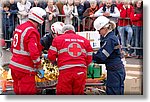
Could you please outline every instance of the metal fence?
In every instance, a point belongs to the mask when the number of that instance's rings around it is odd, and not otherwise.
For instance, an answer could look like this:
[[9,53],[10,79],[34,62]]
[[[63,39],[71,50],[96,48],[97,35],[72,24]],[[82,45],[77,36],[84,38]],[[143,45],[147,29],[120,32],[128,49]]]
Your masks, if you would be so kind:
[[[93,23],[96,18],[85,17],[83,20],[80,20],[78,16],[74,16],[72,20],[73,22],[72,24],[75,28],[76,32],[92,31],[94,31],[95,30],[93,26]],[[12,37],[13,32],[16,26],[19,25],[20,21],[18,20],[22,18],[18,18],[18,15],[16,16],[17,15],[13,15],[12,19],[13,21],[9,23],[13,24],[11,26],[7,26],[10,24],[6,24],[5,21],[4,22],[2,18],[2,24],[3,38],[4,38],[6,42],[10,42]],[[135,44],[135,37],[134,39],[135,35],[138,35],[135,33],[139,33],[138,30],[138,29],[136,26],[133,32],[132,40],[131,44],[130,49],[143,49],[142,40],[140,41],[142,42],[136,42],[136,43],[140,43],[140,46],[137,46],[137,44]],[[46,30],[47,25],[46,24],[47,20],[46,18],[44,25],[42,25],[39,27],[39,31],[41,35],[41,38],[45,33],[49,33]],[[64,18],[67,16],[63,15],[58,15],[56,19],[56,21],[59,21],[64,22]],[[115,33],[118,34],[120,36],[121,36],[118,31],[116,26]],[[129,18],[119,18],[116,20],[123,19],[131,19]],[[123,48],[130,48],[127,46],[123,46]],[[130,25],[132,29],[133,26],[134,25]],[[122,32],[126,33],[128,32],[124,31]],[[117,26],[117,21],[116,24]],[[122,22],[125,23],[127,22]],[[19,17],[21,17],[20,15]],[[49,28],[50,30],[50,27]]]
[[[128,34],[129,35],[127,31],[126,32],[126,28],[122,30],[123,34],[121,34],[118,30],[118,26],[119,28],[118,24],[118,20],[123,20],[123,24],[121,25],[125,25],[125,23],[127,23],[131,25],[123,26],[120,27],[130,27],[133,33],[132,33],[131,37],[130,41],[131,39],[130,44],[131,46],[128,47],[127,45],[122,45],[122,48],[127,49],[131,49],[135,50],[134,49],[138,50],[142,50],[143,48],[143,39],[142,41],[143,37],[143,26],[139,28],[140,27],[135,27],[133,24],[132,26],[130,22],[130,18],[120,18],[122,17],[117,18],[113,17],[109,17],[109,19],[114,21],[116,24],[116,29],[114,29],[115,36],[116,34],[119,38],[121,43],[122,41],[121,42],[122,38],[121,40],[122,37],[121,36],[125,35],[125,41],[126,39],[125,44],[128,39],[127,38]],[[83,30],[84,31],[91,31],[95,30],[93,26],[93,23],[96,18],[97,17],[86,17],[82,20]],[[141,29],[141,34],[139,39],[139,34],[138,34]],[[137,41],[137,37],[138,35],[138,39],[141,41],[137,42],[138,40]]]

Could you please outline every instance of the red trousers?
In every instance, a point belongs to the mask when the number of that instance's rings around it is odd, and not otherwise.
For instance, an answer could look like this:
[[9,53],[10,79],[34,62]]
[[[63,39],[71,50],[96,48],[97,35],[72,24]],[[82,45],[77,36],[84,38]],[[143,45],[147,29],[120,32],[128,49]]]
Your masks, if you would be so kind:
[[76,67],[72,68],[70,68],[62,70],[59,72],[58,83],[56,87],[56,94],[59,95],[83,95],[84,93],[85,84],[86,80],[86,68]]
[[12,77],[14,81],[13,85],[15,94],[20,95],[31,95],[36,94],[37,90],[36,89],[35,79],[35,75],[27,73],[24,73],[20,71],[14,70],[12,68],[11,73]]

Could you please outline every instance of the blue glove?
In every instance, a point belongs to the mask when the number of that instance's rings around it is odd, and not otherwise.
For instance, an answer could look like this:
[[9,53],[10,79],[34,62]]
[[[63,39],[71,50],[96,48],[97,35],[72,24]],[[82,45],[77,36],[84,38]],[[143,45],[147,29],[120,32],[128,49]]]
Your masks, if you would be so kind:
[[49,54],[43,54],[44,59],[47,59],[48,55]]
[[38,70],[38,74],[39,78],[44,78],[44,70],[42,69],[43,70]]

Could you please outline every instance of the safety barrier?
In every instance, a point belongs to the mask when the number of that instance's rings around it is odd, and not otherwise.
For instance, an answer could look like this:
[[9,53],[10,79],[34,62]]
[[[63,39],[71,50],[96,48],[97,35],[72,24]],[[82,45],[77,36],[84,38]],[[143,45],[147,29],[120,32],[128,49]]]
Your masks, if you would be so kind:
[[[93,26],[93,23],[96,18],[94,17],[90,18],[92,17],[86,17],[82,20],[80,20],[78,16],[73,16],[72,22],[73,21],[72,25],[75,26],[75,30],[78,32],[84,31],[83,32],[88,30],[89,31],[93,31],[95,30]],[[19,20],[25,18],[18,14],[17,17],[13,15],[12,17],[13,21],[11,22],[10,23],[14,24],[9,27],[12,27],[8,29],[9,25],[8,27],[9,24],[7,25],[6,26],[5,21],[1,21],[4,22],[4,24],[2,25],[3,37],[4,38],[6,42],[8,42],[12,41],[12,34],[15,27],[20,23],[21,23],[21,20]],[[39,31],[41,35],[42,38],[43,35],[43,30],[45,35],[46,31],[46,27],[47,27],[46,23],[44,24],[44,28],[42,25],[38,28],[40,28]],[[132,44],[134,45],[130,47],[124,46],[123,47],[123,48],[134,49],[143,49],[141,44],[139,45],[141,46],[137,46],[137,44],[135,45],[136,44]],[[64,18],[67,16],[64,15],[58,15],[56,19],[58,19],[55,21],[59,21],[64,22]],[[128,19],[128,23],[130,18],[118,18],[118,20],[122,20],[126,21],[124,20]],[[118,31],[116,26],[115,32],[119,35],[117,36],[121,36]],[[134,38],[132,35],[132,41],[135,41],[135,35],[136,35],[138,34],[134,34],[134,36]],[[136,28],[135,30],[134,28],[134,33],[140,33],[136,31],[139,29],[137,28]],[[81,30],[81,24],[83,28]],[[86,24],[88,24],[87,28],[86,25]],[[49,19],[47,19],[44,21],[47,22],[45,21]],[[130,25],[131,27],[133,26],[131,25]],[[135,43],[136,42],[131,42],[134,43]],[[117,26],[117,21],[116,24]],[[127,22],[122,22],[125,23]],[[143,42],[139,42],[141,43]]]
[[[74,14],[72,21],[73,21],[72,25],[74,25],[77,32],[80,32],[80,26],[81,22],[80,24],[81,21],[78,16],[75,16]],[[64,21],[64,17],[65,19],[66,15],[58,15],[57,17],[57,21],[65,22]],[[62,19],[59,19],[60,18]]]
[[[132,28],[131,29],[133,33],[132,37],[131,35],[131,40],[130,45],[132,45],[128,47],[127,45],[124,46],[123,44],[122,48],[127,49],[131,49],[135,50],[134,49],[138,50],[142,50],[143,49],[142,44],[143,46],[142,42],[143,42],[142,40],[138,42],[136,41],[143,38],[142,37],[142,33],[140,37],[141,37],[141,38],[138,38],[137,39],[138,32],[139,34],[138,30],[139,30],[137,26],[135,29],[133,29],[134,25],[131,25],[131,24],[130,19],[131,18],[124,18],[118,17],[120,18],[112,17],[108,17],[109,19],[114,21],[116,24],[116,29],[114,29],[114,32],[119,38],[121,42],[121,36],[122,36],[118,30],[118,20],[123,20],[122,26],[123,25],[127,24],[126,23],[130,24],[130,25],[127,26]],[[88,31],[86,30],[91,31],[95,30],[93,27],[93,23],[96,18],[97,17],[86,17],[82,20],[83,30],[84,31]],[[123,33],[126,33],[122,35],[126,35],[126,36],[128,35],[126,31],[124,30],[126,29],[123,29]],[[125,40],[126,40],[125,43],[127,40],[127,36]],[[138,44],[139,43],[141,44]]]

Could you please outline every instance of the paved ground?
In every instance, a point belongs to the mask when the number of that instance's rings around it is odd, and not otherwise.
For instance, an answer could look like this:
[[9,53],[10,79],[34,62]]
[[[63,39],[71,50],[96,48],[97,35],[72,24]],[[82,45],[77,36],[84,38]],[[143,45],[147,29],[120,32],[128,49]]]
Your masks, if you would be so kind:
[[[9,63],[11,56],[11,52],[10,51],[2,50],[2,56],[0,56],[0,62],[1,60],[0,65],[1,65]],[[130,58],[126,58],[127,64],[140,65],[142,65],[142,59]]]
[[0,59],[0,65],[6,64],[9,63],[11,56],[11,52],[6,50],[3,50],[2,48]]

